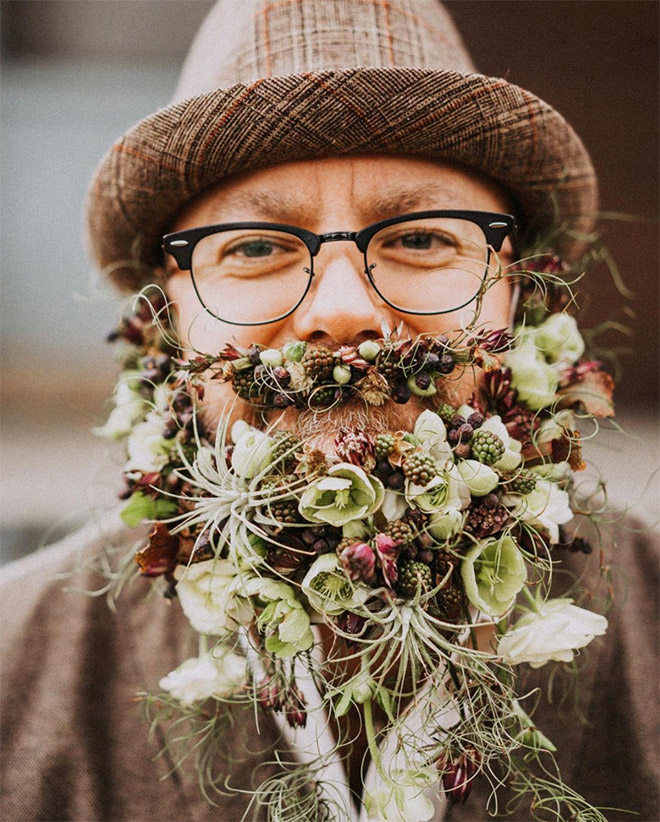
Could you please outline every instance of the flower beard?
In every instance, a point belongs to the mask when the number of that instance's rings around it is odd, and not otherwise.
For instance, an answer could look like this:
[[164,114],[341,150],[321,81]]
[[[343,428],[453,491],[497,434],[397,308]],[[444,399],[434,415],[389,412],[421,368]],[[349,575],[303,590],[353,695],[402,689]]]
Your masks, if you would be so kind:
[[[426,409],[434,410],[444,401],[456,408],[469,400],[476,387],[475,375],[471,369],[466,369],[459,378],[438,380],[436,394],[427,398],[412,396],[404,406],[388,400],[381,406],[370,405],[358,396],[353,397],[327,409],[321,410],[289,408],[282,411],[274,410],[264,413],[258,408],[238,399],[231,420],[241,419],[257,429],[290,430],[311,447],[326,453],[332,452],[335,439],[340,426],[352,431],[360,430],[372,436],[397,430],[412,431],[417,418]],[[228,400],[213,396],[213,389],[206,388],[206,400],[202,407],[201,412],[206,429],[214,435],[217,429],[219,419],[224,416]],[[228,389],[228,385],[217,387]]]

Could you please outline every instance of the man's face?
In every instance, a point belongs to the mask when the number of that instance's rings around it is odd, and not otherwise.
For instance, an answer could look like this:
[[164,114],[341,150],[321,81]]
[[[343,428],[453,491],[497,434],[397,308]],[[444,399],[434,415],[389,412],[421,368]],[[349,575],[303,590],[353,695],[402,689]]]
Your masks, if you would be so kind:
[[[252,172],[219,185],[190,204],[170,228],[175,231],[219,223],[256,220],[293,225],[321,234],[338,231],[357,231],[373,223],[415,211],[453,209],[508,213],[511,207],[503,193],[486,178],[453,165],[403,157],[354,157],[299,161]],[[189,272],[180,272],[171,256],[167,258],[168,296],[177,304],[179,332],[185,343],[200,352],[216,354],[229,342],[247,347],[254,342],[275,349],[294,338],[335,348],[383,336],[383,330],[401,327],[401,336],[413,338],[423,332],[440,334],[457,329],[474,320],[475,303],[452,313],[421,317],[399,312],[383,301],[366,279],[363,257],[352,242],[333,242],[322,245],[314,261],[314,277],[306,297],[294,313],[279,322],[246,328],[219,321],[204,311],[196,295]],[[507,327],[511,292],[505,279],[488,289],[481,304],[478,324],[494,328]],[[416,398],[404,406],[388,406],[376,416],[379,426],[394,429],[407,428],[423,408],[423,401]],[[213,416],[219,416],[234,396],[230,385],[213,382],[207,389],[204,403]],[[466,371],[460,380],[446,380],[444,396],[456,404],[468,398],[474,387],[472,371]],[[313,429],[323,437],[323,426],[327,424],[329,435],[339,423],[351,423],[350,415],[359,409],[349,407],[318,416]],[[281,421],[282,427],[296,427],[299,412],[288,408]],[[498,257],[503,267],[511,261],[508,239]],[[251,416],[242,402],[233,415]],[[254,290],[247,299],[258,299],[258,282]],[[497,258],[490,261],[497,271]]]

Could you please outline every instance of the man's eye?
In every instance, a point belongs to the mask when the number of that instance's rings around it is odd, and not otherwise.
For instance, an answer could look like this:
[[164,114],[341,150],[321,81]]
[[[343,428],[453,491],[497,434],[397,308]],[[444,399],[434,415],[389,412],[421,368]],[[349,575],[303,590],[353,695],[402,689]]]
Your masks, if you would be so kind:
[[275,247],[272,242],[264,240],[255,240],[253,241],[243,242],[228,249],[227,253],[250,258],[262,258],[271,256],[275,251]]
[[434,233],[416,232],[401,236],[399,239],[401,246],[406,249],[423,251],[438,248],[451,246],[455,244],[445,235]]

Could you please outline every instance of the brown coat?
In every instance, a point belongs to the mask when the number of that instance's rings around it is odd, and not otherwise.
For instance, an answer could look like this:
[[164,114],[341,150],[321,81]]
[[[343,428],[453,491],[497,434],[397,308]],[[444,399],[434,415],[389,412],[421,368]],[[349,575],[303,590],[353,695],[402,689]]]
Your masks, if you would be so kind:
[[[159,781],[172,765],[165,758],[153,759],[160,747],[158,739],[147,740],[147,727],[133,699],[135,692],[155,688],[158,679],[196,651],[195,640],[181,609],[160,597],[147,597],[148,583],[141,581],[126,588],[113,612],[103,596],[92,598],[72,589],[97,586],[100,578],[84,568],[92,555],[109,542],[130,544],[135,535],[121,530],[113,519],[92,525],[60,544],[27,557],[5,569],[1,595],[3,654],[2,758],[2,819],[11,822],[39,820],[119,820],[123,822],[213,819],[220,822],[239,822],[249,802],[240,796],[218,798],[219,807],[208,806],[195,783],[177,776]],[[567,708],[561,714],[541,704],[537,722],[560,748],[559,760],[565,780],[594,803],[637,810],[646,822],[660,819],[657,788],[657,643],[656,620],[657,562],[649,535],[620,531],[614,561],[625,578],[618,608],[613,612],[606,640],[590,646],[591,666],[583,681],[583,708],[591,725],[582,725]],[[231,768],[231,783],[242,788],[264,780],[277,736],[274,724],[267,716],[260,719],[260,738],[249,712],[234,725],[229,738],[236,757]],[[451,820],[484,820],[485,791],[477,787],[467,805],[452,809]],[[76,567],[80,570],[74,582],[57,576]],[[612,820],[632,818],[613,812],[605,814]]]

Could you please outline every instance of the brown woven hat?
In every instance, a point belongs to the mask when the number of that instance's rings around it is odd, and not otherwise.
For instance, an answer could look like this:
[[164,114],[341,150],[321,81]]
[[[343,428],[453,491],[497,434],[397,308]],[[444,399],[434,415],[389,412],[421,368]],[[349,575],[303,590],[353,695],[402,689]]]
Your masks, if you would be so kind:
[[397,154],[457,162],[484,172],[504,185],[514,198],[524,230],[530,235],[557,225],[588,228],[596,210],[597,190],[594,170],[583,144],[568,123],[549,104],[506,80],[478,75],[447,11],[438,0],[219,0],[205,20],[191,48],[172,104],[141,121],[114,144],[97,169],[89,194],[87,220],[91,253],[96,263],[122,288],[134,288],[144,281],[144,265],[158,264],[161,235],[187,201],[230,175],[292,160],[351,154]]

